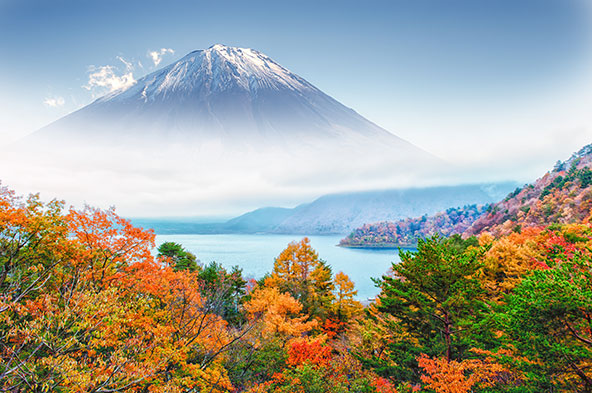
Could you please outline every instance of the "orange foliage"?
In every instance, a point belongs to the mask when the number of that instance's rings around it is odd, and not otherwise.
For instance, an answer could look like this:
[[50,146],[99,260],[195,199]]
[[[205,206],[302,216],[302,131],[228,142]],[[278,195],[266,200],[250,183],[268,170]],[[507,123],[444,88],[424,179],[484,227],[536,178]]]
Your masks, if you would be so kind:
[[71,210],[64,215],[61,202],[41,203],[35,194],[23,202],[10,191],[0,188],[0,248],[3,264],[0,271],[0,339],[0,385],[3,389],[17,391],[26,386],[38,391],[124,391],[177,392],[191,390],[204,390],[221,393],[233,389],[222,363],[224,350],[230,341],[225,322],[208,310],[200,294],[196,275],[186,272],[176,272],[155,262],[151,254],[154,243],[154,233],[132,226],[130,222],[117,216],[113,210],[103,211],[87,207],[81,211]]
[[274,287],[264,287],[253,290],[251,300],[246,303],[244,307],[251,320],[260,319],[263,325],[262,330],[263,334],[270,335],[279,335],[287,338],[292,337],[299,337],[317,326],[317,321],[307,321],[308,315],[301,315],[302,305],[295,299],[287,293],[280,293],[278,289]]
[[271,277],[266,280],[266,285],[277,287],[283,292],[288,292],[302,304],[305,311],[313,317],[319,317],[324,318],[329,306],[333,299],[333,286],[330,269],[320,260],[317,253],[310,245],[309,239],[305,237],[299,242],[291,242],[280,254],[275,260],[274,266]]
[[472,392],[474,387],[491,387],[499,383],[503,375],[509,372],[507,368],[499,363],[492,353],[486,351],[474,350],[473,351],[487,356],[483,359],[468,359],[461,361],[448,361],[444,358],[430,358],[423,354],[418,358],[419,367],[423,369],[425,374],[420,377],[426,388],[433,390],[437,393],[467,393]]
[[330,339],[335,338],[338,334],[344,330],[346,325],[344,322],[330,318],[327,318],[323,323],[321,327],[322,332]]
[[486,253],[483,260],[484,264],[480,278],[484,287],[488,292],[491,298],[499,301],[519,283],[524,275],[539,267],[538,261],[542,259],[542,254],[537,240],[540,235],[542,230],[537,228],[528,228],[520,233],[512,233],[511,235],[494,240],[492,236],[487,233],[482,234],[479,238],[480,245],[491,244],[491,248]]
[[77,262],[86,264],[88,276],[84,278],[101,285],[105,280],[113,279],[122,267],[138,262],[153,261],[151,251],[154,247],[155,236],[152,230],[147,230],[133,227],[130,221],[117,216],[113,208],[106,211],[86,206],[82,211],[71,209],[69,213],[65,218],[68,223],[68,229],[76,238],[81,246],[82,252]]
[[397,393],[397,391],[395,387],[388,379],[381,377],[377,377],[372,381],[371,385],[375,388],[377,393]]
[[274,267],[274,275],[284,280],[295,279],[301,281],[305,281],[310,279],[312,273],[318,265],[318,255],[315,250],[310,247],[310,240],[305,237],[299,242],[291,242],[280,254],[276,259]]

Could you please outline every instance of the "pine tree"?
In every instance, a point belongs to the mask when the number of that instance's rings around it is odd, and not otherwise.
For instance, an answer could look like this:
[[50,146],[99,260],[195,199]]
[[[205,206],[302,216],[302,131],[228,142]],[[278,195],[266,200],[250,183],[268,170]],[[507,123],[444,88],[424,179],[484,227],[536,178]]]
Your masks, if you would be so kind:
[[464,243],[458,238],[447,240],[437,236],[419,241],[417,251],[400,251],[401,263],[392,265],[394,276],[384,276],[380,283],[382,290],[377,303],[377,312],[389,315],[390,330],[396,333],[398,339],[388,344],[391,355],[387,369],[379,362],[373,365],[382,372],[394,375],[402,380],[418,381],[417,357],[422,353],[431,356],[443,356],[447,361],[463,359],[471,346],[473,335],[478,329],[476,324],[487,310],[484,300],[484,292],[475,276],[481,266],[480,258],[485,250],[471,246],[472,241]]

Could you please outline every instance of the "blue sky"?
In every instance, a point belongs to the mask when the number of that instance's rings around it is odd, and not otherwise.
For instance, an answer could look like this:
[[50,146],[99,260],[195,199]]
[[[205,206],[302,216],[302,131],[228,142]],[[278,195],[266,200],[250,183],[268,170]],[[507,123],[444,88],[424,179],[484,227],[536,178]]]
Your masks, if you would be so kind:
[[[522,162],[533,163],[538,171],[592,139],[587,109],[583,103],[589,98],[592,13],[585,0],[492,0],[322,1],[279,2],[247,1],[204,2],[194,1],[50,1],[0,0],[0,146],[87,104],[107,89],[89,85],[89,75],[108,65],[117,78],[131,72],[135,79],[157,68],[148,53],[167,48],[159,67],[181,57],[191,50],[205,48],[217,43],[258,49],[379,125],[446,159],[488,168],[495,161],[503,171]],[[502,166],[500,161],[513,163]]]

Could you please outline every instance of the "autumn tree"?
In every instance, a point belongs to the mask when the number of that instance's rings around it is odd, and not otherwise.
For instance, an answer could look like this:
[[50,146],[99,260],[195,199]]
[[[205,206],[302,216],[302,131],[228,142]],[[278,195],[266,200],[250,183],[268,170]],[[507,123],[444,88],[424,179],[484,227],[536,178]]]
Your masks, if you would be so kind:
[[303,313],[303,308],[301,303],[286,292],[282,293],[276,287],[266,286],[258,286],[251,292],[249,300],[243,305],[247,320],[247,324],[242,327],[248,331],[233,350],[228,366],[230,374],[237,387],[244,389],[258,383],[263,383],[269,380],[274,373],[281,372],[285,366],[288,355],[286,351],[291,340],[301,338],[317,326],[317,320],[310,321],[308,315]]
[[268,283],[276,286],[282,291],[288,292],[303,305],[305,312],[314,317],[326,317],[328,311],[334,298],[333,291],[332,273],[330,268],[324,261],[320,260],[316,251],[311,247],[309,239],[305,237],[299,242],[292,242],[280,254],[275,260],[271,278]]
[[542,257],[540,246],[540,229],[528,228],[520,233],[514,233],[499,239],[494,239],[490,234],[482,234],[479,239],[480,243],[485,246],[490,246],[483,258],[483,265],[479,274],[479,278],[490,299],[497,302],[503,302],[505,296],[513,290],[521,281],[524,277],[539,267],[537,263]]
[[210,311],[201,292],[197,273],[161,265],[152,258],[154,233],[132,226],[130,222],[116,215],[112,209],[105,211],[88,207],[64,213],[60,202],[41,203],[36,195],[23,201],[3,188],[0,197],[0,259],[2,271],[0,310],[0,387],[7,391],[83,391],[102,392],[125,391],[168,391],[205,390],[219,393],[233,389],[222,361],[234,341],[223,318]]
[[249,318],[261,321],[261,330],[264,335],[279,335],[287,342],[290,338],[299,337],[309,331],[317,325],[317,321],[308,321],[308,315],[304,314],[302,304],[288,293],[281,293],[276,287],[264,287],[255,289],[250,299],[244,306]]
[[480,358],[466,359],[459,361],[449,361],[443,357],[439,358],[431,358],[422,354],[418,359],[419,367],[424,371],[421,376],[421,380],[425,389],[439,393],[469,393],[489,388],[496,387],[499,389],[502,385],[518,385],[509,368],[499,362],[498,357],[501,355],[489,351],[475,350],[476,354],[481,356]]
[[257,384],[247,391],[251,393],[260,392],[275,393],[279,392],[320,393],[326,392],[345,393],[397,393],[397,391],[389,380],[382,378],[367,370],[347,351],[342,351],[331,346],[323,337],[311,338],[292,339],[288,347],[288,357],[286,361],[286,367],[280,372],[276,372],[267,381]]
[[333,305],[333,311],[335,314],[338,321],[345,322],[361,311],[362,307],[361,303],[355,300],[355,296],[357,295],[357,290],[354,289],[354,284],[347,275],[342,272],[338,272],[335,276],[334,283],[335,288],[334,293],[335,299]]
[[[45,314],[38,308],[42,305],[37,299],[49,291],[54,290],[61,275],[61,267],[69,261],[76,253],[76,249],[68,237],[68,225],[63,216],[63,203],[55,200],[45,204],[41,202],[38,195],[31,195],[25,200],[6,188],[0,186],[0,386],[7,390],[17,390],[29,385],[31,378],[22,372],[25,367],[47,350],[47,341],[39,335],[43,333],[36,326],[32,326],[31,320],[37,316]],[[49,380],[53,374],[49,372]]]

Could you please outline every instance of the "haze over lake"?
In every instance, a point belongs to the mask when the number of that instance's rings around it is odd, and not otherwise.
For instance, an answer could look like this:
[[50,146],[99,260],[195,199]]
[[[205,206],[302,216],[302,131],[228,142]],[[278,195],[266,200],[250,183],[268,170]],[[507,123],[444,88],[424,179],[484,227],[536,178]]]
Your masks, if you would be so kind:
[[[174,242],[182,244],[188,250],[195,254],[203,264],[215,261],[227,268],[237,265],[243,269],[243,276],[248,277],[259,278],[272,270],[274,260],[291,241],[299,241],[303,237],[298,235],[240,235],[234,234],[212,235],[188,235],[157,235],[156,241],[157,246],[164,242]],[[379,292],[371,278],[380,278],[390,267],[392,262],[399,262],[398,250],[352,249],[337,246],[342,236],[309,236],[312,246],[318,253],[320,258],[330,265],[334,274],[341,270],[350,277],[358,291],[358,299],[363,300],[376,296]]]

